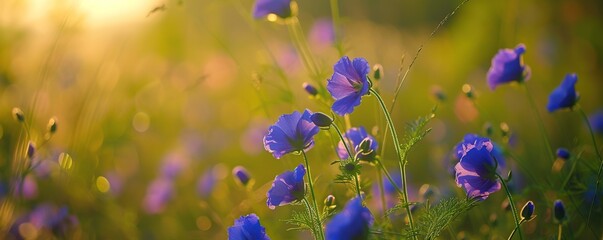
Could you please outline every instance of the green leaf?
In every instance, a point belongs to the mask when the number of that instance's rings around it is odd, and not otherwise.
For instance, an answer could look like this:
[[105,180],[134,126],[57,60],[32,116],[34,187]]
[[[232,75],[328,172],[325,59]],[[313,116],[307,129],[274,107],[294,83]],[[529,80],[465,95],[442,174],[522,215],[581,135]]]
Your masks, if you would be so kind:
[[424,236],[424,239],[434,239],[438,237],[442,231],[448,227],[460,215],[467,212],[478,203],[476,200],[463,198],[463,199],[452,197],[453,198],[444,199],[438,204],[433,207],[427,206],[416,222],[416,234],[420,236]]

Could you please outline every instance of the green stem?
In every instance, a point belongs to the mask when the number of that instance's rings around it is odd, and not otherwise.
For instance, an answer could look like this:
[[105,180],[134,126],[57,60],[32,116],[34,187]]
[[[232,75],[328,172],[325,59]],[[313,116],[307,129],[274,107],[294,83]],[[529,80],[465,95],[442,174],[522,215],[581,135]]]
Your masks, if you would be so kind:
[[307,173],[308,175],[308,181],[311,194],[312,198],[313,208],[314,206],[316,220],[318,225],[320,229],[317,229],[320,237],[320,239],[324,240],[325,238],[322,228],[322,223],[319,212],[318,211],[318,207],[315,195],[312,180],[313,182],[313,180],[310,167],[306,153],[303,150],[301,151],[305,161]]
[[555,158],[552,148],[544,127],[544,122],[541,117],[539,113],[539,110],[528,88],[526,83],[522,83],[524,87],[532,109],[536,116],[538,120],[538,124],[537,124],[541,134],[541,136],[546,146],[547,154],[545,154],[549,157],[551,165],[554,162]]
[[[348,146],[347,142],[351,142],[350,141],[346,141],[337,125],[333,122],[331,125],[333,126],[340,138],[347,152],[349,160],[353,161],[352,153],[351,152],[349,147]],[[358,174],[355,174],[354,177],[355,181],[355,185],[358,197],[361,198],[361,191],[358,179]]]
[[378,185],[380,192],[380,201],[382,205],[382,210],[383,216],[385,219],[386,214],[387,204],[386,203],[384,189],[382,178],[382,176],[381,169],[377,169],[377,173]]
[[561,240],[562,234],[562,224],[559,224],[558,227],[558,235],[557,239],[560,240]]
[[497,172],[496,175],[502,184],[505,191],[510,204],[513,216],[513,218],[515,222],[515,228],[509,237],[509,239],[511,239],[517,230],[518,233],[519,232],[520,239],[523,239],[522,233],[520,228],[520,224],[518,212],[517,210],[511,194],[505,181]]
[[[304,197],[302,201],[304,204],[307,210],[310,217],[313,218],[319,213],[314,214],[315,212],[311,206],[310,205],[307,199]],[[314,226],[312,226],[312,232],[316,239],[317,239],[321,236],[318,230],[318,228],[321,228],[321,224],[319,225],[314,224]]]
[[591,203],[589,209],[586,225],[588,228],[590,221],[592,212],[597,195],[600,182],[600,178],[603,168],[603,160],[599,151],[595,137],[587,115],[581,107],[578,107],[582,117],[589,130],[595,151],[600,162],[599,168],[598,170],[596,179],[597,179],[595,186],[595,194],[593,195]]
[[330,0],[331,13],[334,36],[334,43],[339,55],[340,58],[344,55],[344,51],[342,46],[342,42],[339,30],[339,20],[340,18],[338,6],[338,1],[336,0]]
[[[401,153],[399,140],[396,131],[390,114],[383,100],[379,94],[373,89],[369,88],[370,93],[372,93],[377,99],[383,111],[388,124],[393,141],[395,150],[398,157],[402,183],[403,197],[404,202],[406,211],[409,219],[409,224],[411,231],[414,231],[414,223],[412,215],[410,208],[410,205],[408,200],[406,174],[406,163],[407,163]],[[417,240],[418,238],[414,234],[413,239]]]
[[377,163],[380,167],[380,168],[385,174],[387,178],[398,193],[398,194],[403,195],[404,195],[403,191],[402,191],[393,179],[385,167],[380,161],[381,160],[376,159]]

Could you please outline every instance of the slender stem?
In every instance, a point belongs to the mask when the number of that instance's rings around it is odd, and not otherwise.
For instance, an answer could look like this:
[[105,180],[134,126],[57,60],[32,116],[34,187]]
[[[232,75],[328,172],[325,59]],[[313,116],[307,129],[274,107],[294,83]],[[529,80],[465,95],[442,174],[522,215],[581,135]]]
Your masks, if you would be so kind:
[[325,239],[325,237],[322,228],[322,223],[319,212],[318,211],[318,207],[315,195],[312,180],[313,182],[313,179],[311,173],[310,164],[309,166],[308,159],[306,154],[303,150],[301,151],[305,161],[307,173],[308,175],[308,181],[311,194],[312,198],[313,205],[315,212],[317,223],[318,224],[320,228],[318,232],[319,232],[320,239]]
[[381,169],[378,168],[377,170],[378,188],[379,186],[380,196],[380,200],[382,205],[382,209],[383,217],[387,216],[386,215],[386,211],[387,207],[385,197],[383,182],[382,176]]
[[[311,218],[315,218],[315,214],[312,214],[315,212],[311,206],[310,205],[307,199],[304,197],[302,201],[304,204]],[[319,232],[317,231],[319,226],[322,228],[321,223],[318,227],[315,223],[314,226],[312,228],[312,232],[317,239],[321,236]],[[316,215],[318,215],[318,214],[316,211]]]
[[515,228],[509,237],[509,239],[511,239],[515,233],[515,230],[519,232],[520,239],[523,239],[522,233],[520,228],[520,224],[518,212],[517,210],[511,194],[505,181],[497,172],[496,175],[500,181],[504,188],[511,207],[512,212],[515,223]]
[[[409,225],[412,231],[414,231],[414,223],[408,199],[407,189],[406,172],[406,162],[404,158],[401,153],[399,140],[396,131],[390,114],[383,100],[379,94],[373,89],[369,88],[370,93],[372,93],[377,99],[383,111],[389,127],[392,137],[394,145],[394,148],[398,157],[402,183],[403,197],[404,202],[406,211],[409,219]],[[412,239],[418,239],[416,235]]]
[[393,179],[385,167],[380,161],[381,160],[376,159],[377,163],[380,167],[380,168],[385,174],[387,178],[398,193],[398,194],[403,195],[404,195],[403,191],[402,191]]
[[[349,147],[348,146],[347,142],[349,142],[350,141],[346,141],[337,125],[334,122],[331,124],[336,131],[340,138],[343,144],[344,145],[348,155],[348,158],[352,161],[353,161],[352,154]],[[355,185],[358,197],[361,198],[361,192],[360,185],[358,179],[358,174],[356,174],[354,175]]]
[[592,212],[597,195],[600,182],[600,178],[603,168],[603,160],[599,151],[595,137],[587,115],[581,107],[579,107],[579,111],[585,123],[588,127],[596,154],[599,159],[600,163],[596,178],[597,180],[595,186],[595,192],[592,198],[592,200],[589,209],[586,225],[588,228],[590,221]]
[[515,227],[511,233],[508,238],[508,240],[511,240],[514,235],[516,232],[518,228],[519,227]]
[[344,49],[343,51],[341,36],[339,30],[339,21],[340,17],[339,13],[338,2],[337,0],[330,0],[331,13],[334,37],[334,43],[339,55],[341,58],[344,54]]
[[558,235],[557,239],[560,240],[561,240],[562,234],[562,224],[558,224]]
[[536,116],[538,120],[538,124],[537,124],[541,134],[541,136],[546,146],[547,154],[546,154],[549,158],[551,163],[553,163],[555,159],[552,148],[544,127],[544,122],[541,117],[539,113],[539,111],[526,83],[523,83],[524,89],[525,87],[526,94],[528,98],[532,109]]

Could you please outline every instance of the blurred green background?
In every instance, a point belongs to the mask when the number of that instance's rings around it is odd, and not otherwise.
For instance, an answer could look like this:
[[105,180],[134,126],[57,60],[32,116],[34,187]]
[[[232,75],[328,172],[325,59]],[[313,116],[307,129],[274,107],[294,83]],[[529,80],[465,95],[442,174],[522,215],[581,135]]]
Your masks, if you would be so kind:
[[[270,210],[265,206],[266,192],[276,175],[301,163],[301,156],[289,155],[278,161],[263,149],[261,140],[267,129],[282,114],[295,110],[330,111],[321,99],[309,98],[301,83],[312,82],[292,44],[285,25],[251,18],[252,0],[201,1],[91,1],[2,0],[0,6],[0,180],[6,187],[15,181],[14,168],[23,156],[29,140],[36,144],[35,161],[41,165],[29,176],[38,189],[33,196],[14,199],[5,190],[1,211],[1,231],[8,231],[13,221],[43,202],[66,207],[79,221],[67,238],[92,239],[226,239],[226,230],[238,216],[256,212],[272,239],[309,238],[308,232],[286,231],[291,226],[281,221],[301,206],[288,206]],[[370,1],[348,0],[339,2],[341,36],[346,56],[366,58],[370,64],[383,64],[385,77],[377,83],[387,103],[391,102],[400,69],[404,73],[421,45],[425,44],[399,94],[393,116],[399,130],[419,116],[427,115],[437,103],[437,117],[431,122],[432,132],[409,156],[409,184],[416,189],[426,183],[462,196],[447,171],[446,161],[453,146],[467,133],[483,133],[483,124],[490,123],[495,129],[493,140],[502,141],[499,125],[506,123],[513,136],[512,152],[521,158],[536,177],[550,176],[551,167],[537,127],[540,123],[530,107],[524,87],[509,84],[490,92],[485,78],[491,59],[500,48],[514,48],[519,42],[528,46],[524,61],[533,70],[528,85],[538,107],[553,149],[564,146],[594,164],[596,160],[586,127],[577,113],[566,111],[549,114],[545,108],[549,92],[559,84],[566,73],[577,72],[581,106],[588,114],[603,107],[603,1],[516,1],[468,1],[429,39],[430,33],[461,1]],[[505,195],[500,191],[471,211],[466,222],[455,227],[470,237],[504,238],[514,224],[500,207]],[[338,167],[329,165],[336,158],[330,136],[322,131],[316,138],[316,146],[308,152],[321,199],[334,193],[340,207],[354,194],[345,186],[333,183]],[[320,78],[326,80],[332,73],[332,66],[340,57],[333,45],[313,41],[310,35],[315,21],[332,18],[329,1],[299,1],[299,19],[320,67]],[[515,196],[519,206],[534,197],[538,218],[525,226],[524,234],[538,238],[554,236],[557,227],[551,221],[552,200],[569,196],[549,189],[530,186],[536,183],[525,181],[526,190]],[[361,106],[350,116],[352,125],[372,129],[381,141],[385,124],[374,98],[365,97]],[[173,171],[171,194],[159,209],[148,206],[150,186],[166,171]],[[230,171],[237,164],[248,168],[256,184],[247,189],[235,183]],[[57,133],[45,144],[46,125],[52,116],[58,121]],[[377,181],[373,167],[363,167],[362,181],[367,184]],[[18,123],[10,114],[14,106],[23,110],[28,127]],[[464,83],[473,85],[476,105],[466,98],[461,90]],[[396,167],[390,141],[383,158],[388,166]],[[492,213],[500,215],[500,225],[481,225]],[[70,155],[73,166],[58,163],[61,152]],[[47,233],[31,230],[28,236],[43,238]],[[446,96],[442,102],[433,97],[438,91]],[[584,221],[574,212],[575,223]],[[576,223],[575,231],[585,234]],[[602,227],[599,216],[596,228]]]

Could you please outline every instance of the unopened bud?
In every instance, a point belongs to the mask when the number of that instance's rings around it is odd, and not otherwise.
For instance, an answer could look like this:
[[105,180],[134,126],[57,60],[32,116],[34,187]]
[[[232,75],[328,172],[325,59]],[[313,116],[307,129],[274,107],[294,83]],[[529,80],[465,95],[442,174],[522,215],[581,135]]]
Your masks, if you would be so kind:
[[312,85],[306,82],[304,82],[302,86],[303,86],[304,90],[310,95],[312,96],[316,96],[318,94],[318,90]]
[[521,211],[521,216],[522,220],[526,221],[530,221],[531,220],[535,217],[534,213],[535,207],[533,202],[532,201],[528,201],[523,207]]
[[567,217],[564,205],[562,201],[560,200],[556,200],[554,203],[554,218],[557,223],[561,224],[567,221]]
[[251,176],[247,170],[244,167],[240,166],[236,166],[232,171],[232,173],[235,178],[235,180],[244,186],[247,186],[251,180]]
[[383,76],[383,66],[380,64],[375,64],[373,67],[373,73],[374,71],[373,78],[376,80],[380,80]]
[[329,195],[325,198],[324,203],[325,207],[328,209],[332,209],[336,208],[335,197],[333,195]]
[[325,114],[320,112],[315,112],[317,113],[313,113],[310,118],[313,123],[318,126],[322,128],[328,128],[333,123],[333,119],[329,116]]
[[510,134],[510,128],[506,122],[501,122],[500,124],[500,128],[502,136],[503,137],[508,137]]
[[438,191],[435,187],[428,184],[424,184],[420,187],[419,192],[419,194],[423,200],[428,200],[432,201],[434,197],[437,193]]
[[29,159],[33,159],[33,158],[35,154],[35,149],[36,151],[34,143],[30,141],[28,144],[27,152],[26,153]]
[[364,154],[362,155],[367,155],[373,152],[373,150],[371,147],[372,143],[373,145],[373,141],[371,138],[367,137],[363,139],[358,146],[358,151],[362,153]]
[[569,151],[570,150],[568,150],[564,148],[558,148],[556,152],[557,157],[563,160],[567,160],[569,159],[571,155]]
[[20,108],[16,108],[16,107],[12,109],[12,114],[15,120],[21,123],[25,121],[25,117],[23,112]]
[[47,126],[47,131],[49,134],[53,134],[55,133],[57,129],[57,125],[56,118],[52,117],[54,118],[50,118]]
[[462,86],[462,90],[466,97],[470,98],[470,99],[475,97],[475,93],[473,87],[469,84],[465,84]]
[[493,134],[493,130],[494,132],[492,124],[490,122],[486,122],[483,127],[484,129],[485,134],[487,137],[491,137]]

